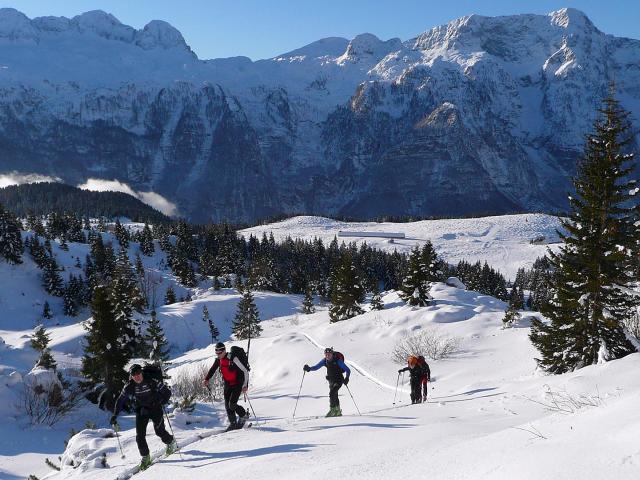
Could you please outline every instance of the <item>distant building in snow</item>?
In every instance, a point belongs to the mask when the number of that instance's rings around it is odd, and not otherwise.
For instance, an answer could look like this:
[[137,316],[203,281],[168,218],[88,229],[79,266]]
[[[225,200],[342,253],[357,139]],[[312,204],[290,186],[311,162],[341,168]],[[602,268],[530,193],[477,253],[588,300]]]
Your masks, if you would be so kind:
[[382,238],[401,239],[405,239],[405,234],[396,232],[381,232],[371,231],[367,232],[349,231],[338,231],[338,237],[371,237]]

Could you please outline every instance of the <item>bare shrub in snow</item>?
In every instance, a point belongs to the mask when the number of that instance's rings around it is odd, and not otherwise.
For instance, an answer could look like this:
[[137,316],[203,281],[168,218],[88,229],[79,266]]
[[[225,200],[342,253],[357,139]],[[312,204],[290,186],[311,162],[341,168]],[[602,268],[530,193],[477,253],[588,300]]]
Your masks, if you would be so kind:
[[82,390],[76,386],[69,388],[63,390],[60,384],[52,384],[50,389],[45,389],[42,385],[25,383],[22,390],[19,395],[19,399],[16,407],[21,411],[25,412],[33,425],[42,424],[52,426],[58,422],[77,408],[84,398]]
[[201,362],[193,366],[181,369],[178,373],[172,374],[172,383],[171,388],[173,396],[173,401],[179,406],[186,406],[196,399],[207,401],[211,401],[211,395],[213,395],[214,400],[220,400],[223,395],[223,382],[221,376],[218,371],[212,378],[209,385],[211,390],[211,394],[202,382],[208,372],[209,368],[206,364]]
[[438,360],[447,357],[457,350],[460,344],[460,339],[439,333],[436,329],[424,329],[417,333],[412,335],[407,335],[396,343],[392,356],[394,362],[400,364],[404,364],[409,356],[417,356],[421,355],[433,360]]
[[598,391],[594,394],[584,394],[586,393],[576,394],[561,390],[553,390],[549,385],[545,385],[544,399],[542,401],[530,398],[527,399],[542,406],[549,411],[569,414],[574,413],[581,409],[588,407],[597,407],[605,404]]

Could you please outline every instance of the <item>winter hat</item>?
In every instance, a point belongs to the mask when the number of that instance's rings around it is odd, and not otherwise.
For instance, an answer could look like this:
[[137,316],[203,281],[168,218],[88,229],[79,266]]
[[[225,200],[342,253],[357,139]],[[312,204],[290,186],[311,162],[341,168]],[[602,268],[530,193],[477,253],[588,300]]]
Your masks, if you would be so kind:
[[329,347],[325,348],[324,352],[325,354],[328,353],[334,353],[334,351],[332,347]]
[[138,364],[133,364],[130,368],[129,370],[130,376],[133,376],[137,374],[142,372],[142,366]]
[[408,359],[408,364],[411,366],[417,365],[418,361],[418,359],[414,356],[410,356]]
[[214,348],[215,348],[216,353],[226,350],[225,344],[221,342],[217,342],[215,346]]

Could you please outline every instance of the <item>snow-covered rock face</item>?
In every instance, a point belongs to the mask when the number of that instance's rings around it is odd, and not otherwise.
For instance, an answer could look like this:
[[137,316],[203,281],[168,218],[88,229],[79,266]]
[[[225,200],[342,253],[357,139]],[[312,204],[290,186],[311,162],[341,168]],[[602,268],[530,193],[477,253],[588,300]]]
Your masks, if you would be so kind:
[[244,57],[199,61],[176,29],[161,21],[153,21],[139,31],[123,24],[107,12],[93,11],[72,18],[42,17],[31,20],[12,8],[0,12],[0,138],[4,146],[0,171],[51,175],[76,184],[94,178],[122,181],[141,191],[154,191],[177,203],[180,210],[194,220],[220,219],[251,220],[268,215],[303,212],[368,217],[383,215],[452,215],[564,209],[576,160],[610,80],[615,80],[623,105],[640,119],[640,41],[611,37],[597,30],[583,13],[569,8],[548,14],[501,17],[466,16],[407,40],[383,40],[366,33],[352,39],[326,38],[274,58],[253,62]]

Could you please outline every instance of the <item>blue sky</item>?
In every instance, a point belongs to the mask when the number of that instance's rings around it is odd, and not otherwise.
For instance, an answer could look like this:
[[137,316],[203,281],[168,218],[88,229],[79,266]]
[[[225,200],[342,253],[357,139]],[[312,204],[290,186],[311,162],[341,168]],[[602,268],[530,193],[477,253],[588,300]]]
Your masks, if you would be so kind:
[[385,40],[394,37],[406,40],[434,26],[446,23],[455,18],[473,13],[492,16],[522,13],[544,13],[564,7],[571,7],[583,10],[600,30],[616,35],[640,39],[640,2],[628,0],[586,0],[580,1],[522,0],[394,0],[322,0],[318,1],[298,0],[40,0],[17,0],[10,2],[0,0],[0,7],[14,7],[30,17],[50,15],[71,17],[88,10],[101,9],[113,14],[123,23],[140,28],[153,19],[165,20],[179,29],[192,48],[202,59],[243,55],[255,59],[266,58],[295,49],[321,38],[332,36],[351,38],[360,33],[370,32]]

